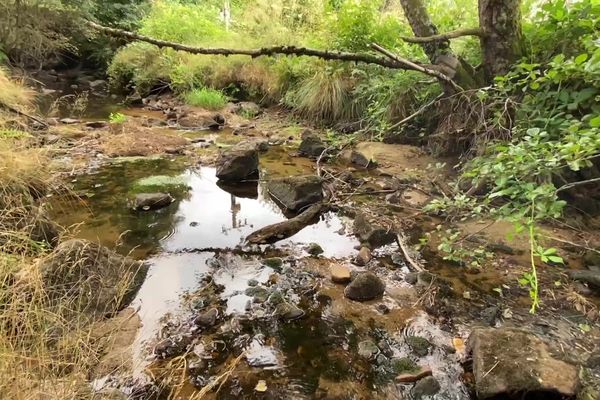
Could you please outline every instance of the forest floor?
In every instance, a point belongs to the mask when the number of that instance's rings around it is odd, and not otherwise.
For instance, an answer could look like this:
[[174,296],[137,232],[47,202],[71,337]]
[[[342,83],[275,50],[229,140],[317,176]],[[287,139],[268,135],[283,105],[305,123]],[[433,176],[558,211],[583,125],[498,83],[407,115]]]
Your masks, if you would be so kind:
[[[398,398],[434,395],[439,399],[467,399],[483,393],[545,389],[571,396],[589,383],[578,374],[549,379],[547,365],[589,366],[598,356],[600,337],[600,298],[593,288],[569,278],[568,271],[583,270],[600,243],[594,220],[577,218],[549,223],[539,229],[547,247],[557,247],[566,265],[538,265],[541,307],[531,315],[528,290],[517,281],[531,270],[530,243],[526,234],[515,234],[512,223],[475,218],[446,218],[428,214],[422,208],[434,199],[454,196],[449,183],[455,176],[455,159],[434,157],[415,146],[374,142],[348,143],[340,150],[301,155],[298,150],[308,138],[328,139],[326,130],[310,126],[279,108],[260,109],[255,117],[256,105],[248,103],[230,104],[218,112],[187,106],[167,94],[145,98],[140,106],[119,108],[126,121],[114,123],[90,100],[88,107],[96,112],[72,119],[50,118],[51,128],[39,136],[40,144],[51,152],[57,172],[70,189],[68,194],[56,193],[46,198],[54,220],[69,229],[69,236],[92,240],[149,263],[150,270],[133,303],[114,318],[99,322],[98,335],[112,338],[91,375],[95,392],[105,395],[184,398]],[[243,239],[260,227],[285,220],[287,214],[268,196],[268,182],[276,178],[313,175],[321,177],[331,210],[292,237],[271,245],[247,246]],[[259,179],[227,186],[217,181],[214,170],[220,153],[243,143],[259,147]],[[482,326],[506,333],[514,327],[541,337],[549,348],[543,350],[515,339],[484,356],[498,361],[481,367],[476,340],[467,341],[471,333]],[[152,191],[169,192],[175,199],[163,209],[140,212],[130,210],[142,179],[166,175],[177,180],[152,186]],[[384,294],[364,302],[349,299],[349,288],[369,271],[385,286]],[[502,361],[507,354],[518,365],[532,355],[524,347],[536,352],[535,384],[515,382],[499,390],[516,365]],[[451,245],[464,257],[485,250],[476,267],[447,261],[439,248],[448,229],[461,232]],[[377,291],[377,283],[358,290]]]

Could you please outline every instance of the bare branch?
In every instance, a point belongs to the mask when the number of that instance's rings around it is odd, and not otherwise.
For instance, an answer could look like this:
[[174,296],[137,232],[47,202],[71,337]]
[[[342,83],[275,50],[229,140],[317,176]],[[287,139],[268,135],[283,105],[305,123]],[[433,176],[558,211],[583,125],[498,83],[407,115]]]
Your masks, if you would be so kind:
[[464,91],[460,86],[449,77],[441,72],[432,68],[436,68],[433,65],[427,66],[417,64],[412,61],[402,58],[392,53],[388,50],[375,43],[371,44],[371,48],[381,53],[400,64],[405,66],[405,69],[415,70],[423,73],[437,78],[449,84],[458,92]]
[[557,189],[556,188],[556,193],[563,191],[568,190],[574,187],[591,183],[600,182],[600,177],[596,177],[598,178],[594,178],[586,180],[575,182],[569,183],[562,186]]
[[484,34],[483,30],[479,28],[465,28],[452,31],[446,33],[423,37],[401,37],[401,39],[407,42],[412,43],[419,43],[417,44],[451,40],[459,37],[470,36],[478,36],[482,37]]
[[201,48],[162,40],[142,35],[132,32],[100,25],[91,21],[86,21],[87,25],[97,31],[107,35],[131,41],[140,41],[152,44],[162,48],[165,47],[194,54],[231,56],[229,55],[245,55],[253,58],[262,56],[285,55],[290,55],[316,57],[327,60],[334,60],[366,63],[379,65],[387,68],[396,69],[413,70],[425,73],[429,70],[426,65],[416,62],[400,62],[393,59],[377,57],[377,56],[365,53],[352,53],[339,51],[319,50],[315,49],[291,46],[276,46],[257,49]]

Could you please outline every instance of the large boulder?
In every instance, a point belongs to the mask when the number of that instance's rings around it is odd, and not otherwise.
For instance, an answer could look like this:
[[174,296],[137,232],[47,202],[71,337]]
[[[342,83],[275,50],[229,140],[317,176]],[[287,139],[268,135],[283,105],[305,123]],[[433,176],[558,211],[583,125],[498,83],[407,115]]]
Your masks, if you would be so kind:
[[68,303],[70,308],[75,307],[93,317],[97,318],[114,312],[123,308],[129,304],[144,280],[147,268],[143,263],[120,255],[105,247],[89,241],[73,239],[64,242],[57,246],[55,250],[39,262],[39,270],[45,291],[50,301],[58,305]]
[[258,165],[259,161],[258,152],[255,146],[246,145],[236,146],[222,152],[217,162],[216,176],[221,180],[231,182],[237,182],[245,180],[251,176],[255,176],[258,172]]
[[369,272],[358,274],[353,281],[345,288],[344,293],[345,297],[357,301],[367,301],[379,298],[383,295],[385,288],[385,284],[374,273]]
[[300,155],[308,157],[315,158],[319,157],[325,151],[326,147],[322,140],[318,136],[314,134],[310,134],[303,137],[303,139],[300,144],[298,151]]
[[578,385],[578,367],[552,357],[546,344],[538,337],[528,332],[519,329],[509,328],[496,329],[492,328],[478,328],[471,333],[468,343],[472,355],[477,395],[478,399],[499,398],[505,396],[536,392],[545,393],[557,393],[569,398],[577,395]]
[[381,225],[380,221],[363,213],[358,213],[354,220],[353,228],[355,236],[364,244],[365,244],[372,248],[380,247],[381,246],[392,243],[396,240],[396,235],[391,228]]
[[288,210],[297,211],[309,205],[319,202],[323,199],[322,186],[322,180],[316,176],[313,175],[309,176],[301,176],[273,179],[268,182],[267,189],[271,196]]
[[569,271],[568,274],[571,279],[582,282],[587,283],[591,288],[596,290],[600,290],[600,269],[591,269],[589,270],[579,270]]

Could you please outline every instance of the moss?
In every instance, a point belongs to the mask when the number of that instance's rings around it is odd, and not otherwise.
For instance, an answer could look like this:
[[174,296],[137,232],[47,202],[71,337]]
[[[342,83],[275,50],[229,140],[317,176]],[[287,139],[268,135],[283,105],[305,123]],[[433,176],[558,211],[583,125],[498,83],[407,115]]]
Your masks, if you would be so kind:
[[397,358],[391,361],[392,367],[395,373],[398,374],[406,373],[410,373],[418,371],[418,365],[414,361],[407,357]]
[[422,337],[418,336],[406,336],[406,342],[408,345],[416,355],[423,357],[427,355],[431,347],[431,343],[426,339]]
[[133,185],[131,191],[132,193],[151,192],[166,192],[170,191],[179,192],[187,191],[188,187],[186,179],[181,176],[174,176],[156,175],[137,180]]

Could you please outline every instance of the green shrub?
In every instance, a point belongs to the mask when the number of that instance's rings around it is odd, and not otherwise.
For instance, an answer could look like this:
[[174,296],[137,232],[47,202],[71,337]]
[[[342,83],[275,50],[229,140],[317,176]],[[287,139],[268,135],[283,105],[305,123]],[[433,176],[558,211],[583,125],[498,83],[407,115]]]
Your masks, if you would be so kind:
[[221,91],[213,89],[207,88],[200,88],[184,93],[183,98],[187,104],[204,108],[211,110],[217,110],[223,108],[227,103],[228,99]]

